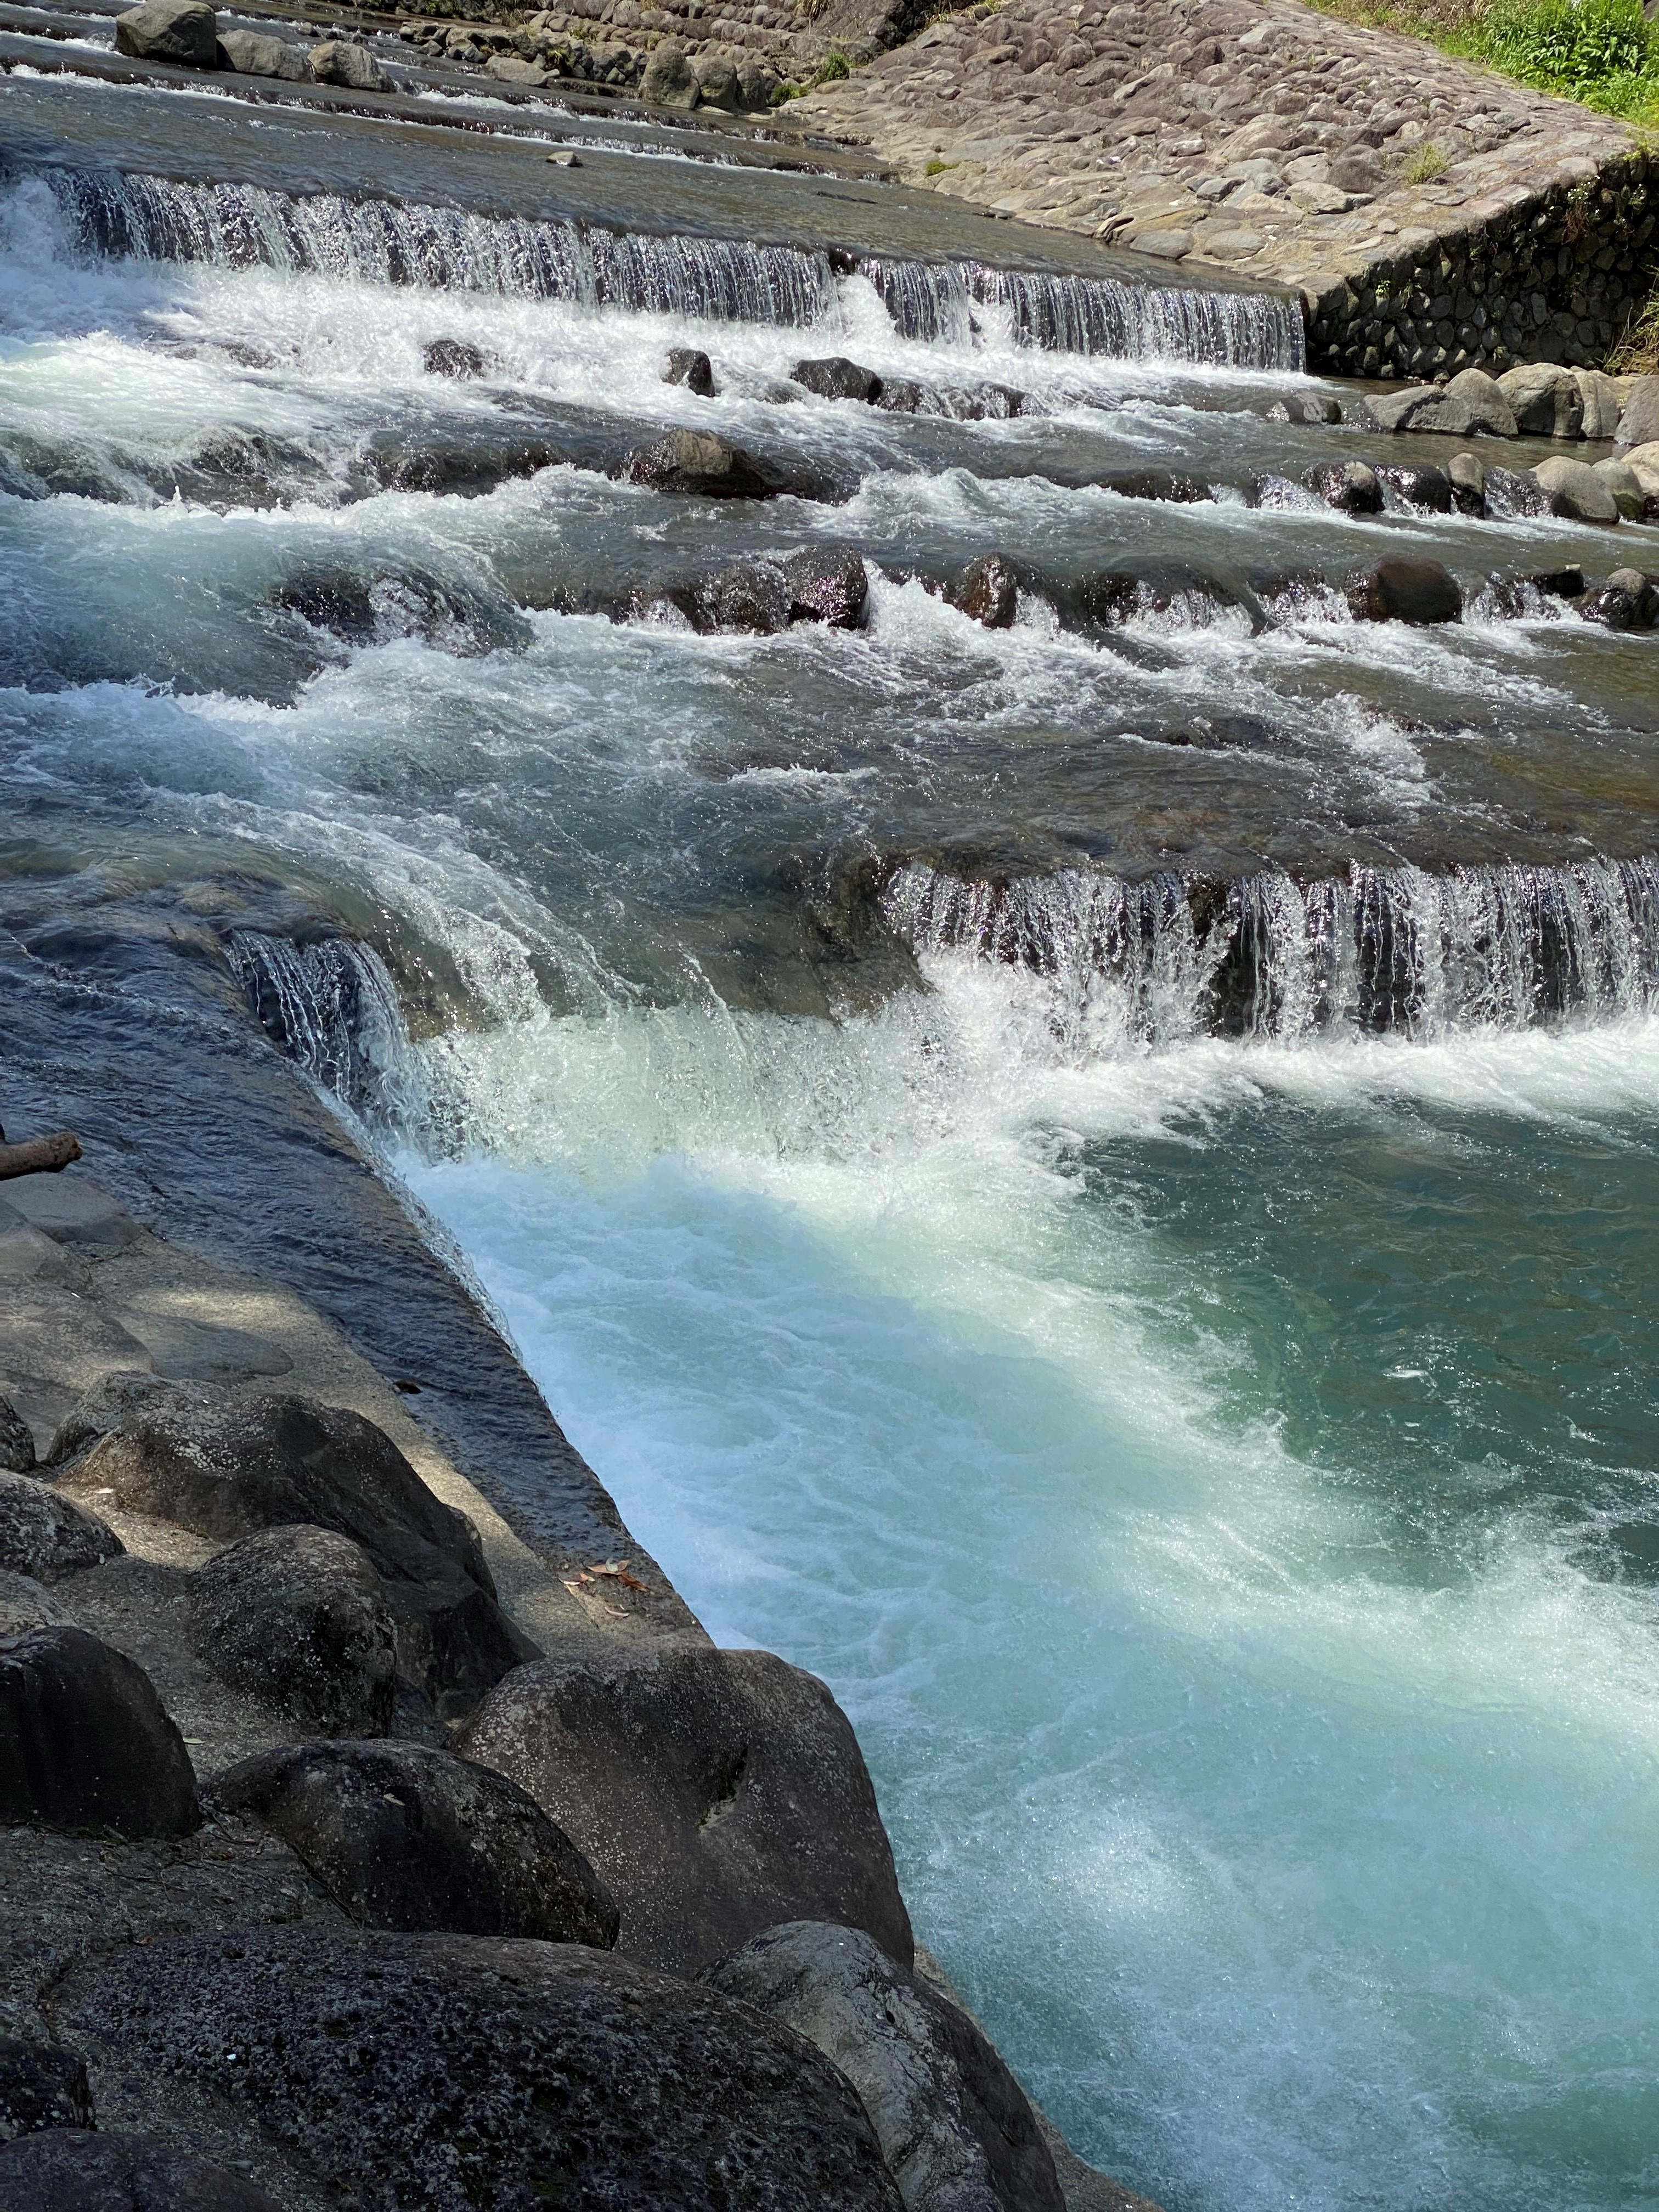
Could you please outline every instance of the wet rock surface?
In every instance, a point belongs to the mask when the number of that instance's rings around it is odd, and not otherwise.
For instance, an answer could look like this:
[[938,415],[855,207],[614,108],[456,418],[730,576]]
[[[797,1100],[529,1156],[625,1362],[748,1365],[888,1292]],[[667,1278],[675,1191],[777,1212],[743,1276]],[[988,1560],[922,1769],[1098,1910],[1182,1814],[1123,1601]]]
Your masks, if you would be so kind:
[[173,1941],[71,1975],[60,2003],[66,2027],[100,2050],[118,2051],[125,2070],[233,2101],[244,2130],[275,2139],[307,2170],[372,2212],[420,2199],[441,2212],[487,2204],[530,2207],[551,2181],[573,2201],[700,2212],[896,2212],[900,2202],[863,2109],[845,2079],[808,2044],[727,1998],[588,1948],[464,1937],[301,1930]]
[[833,1918],[863,1928],[902,1965],[911,1957],[911,1932],[863,1759],[848,1723],[822,1683],[772,1655],[663,1640],[651,1646],[556,1657],[518,1670],[486,1698],[459,1741],[465,1755],[500,1769],[531,1793],[588,1859],[622,1909],[619,1950],[671,1972],[694,1972],[724,1956],[761,1929],[792,1917]]
[[977,2027],[963,2011],[893,1961],[861,1930],[799,1921],[768,1929],[709,1972],[708,1983],[811,2040],[851,2081],[869,2118],[908,2212],[1065,2212],[1066,2200],[1036,2116],[1019,2087]]
[[0,1821],[70,1830],[105,1829],[129,1838],[185,1836],[200,1824],[194,1774],[180,1735],[143,1672],[123,1655],[74,1626],[43,1626],[0,1640]]
[[1356,618],[1376,622],[1397,621],[1422,626],[1460,621],[1462,614],[1462,595],[1455,579],[1442,563],[1402,556],[1384,560],[1350,584],[1348,597]]
[[609,1948],[617,1941],[618,1911],[586,1860],[529,1796],[503,1775],[433,1747],[374,1742],[327,1742],[289,1746],[245,1762],[216,1778],[215,1804],[259,1820],[282,1837],[352,1920],[371,1928],[519,1937]]

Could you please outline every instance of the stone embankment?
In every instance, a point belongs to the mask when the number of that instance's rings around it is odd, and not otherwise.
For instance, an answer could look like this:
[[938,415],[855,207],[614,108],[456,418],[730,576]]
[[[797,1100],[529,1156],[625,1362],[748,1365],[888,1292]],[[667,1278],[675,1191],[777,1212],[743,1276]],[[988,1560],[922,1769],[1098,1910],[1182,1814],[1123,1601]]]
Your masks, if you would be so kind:
[[999,2212],[1132,2212],[1138,2202],[1076,2160],[1032,2106],[914,1939],[867,1773],[850,1728],[823,1684],[768,1653],[717,1650],[638,1548],[553,1572],[459,1471],[395,1388],[294,1291],[153,1234],[83,1171],[4,1183],[0,1209],[0,2212],[189,2204],[192,2212],[294,2212],[572,2201],[865,2212],[972,2205]]
[[1312,367],[1332,374],[1417,380],[1530,362],[1601,365],[1652,289],[1659,264],[1659,167],[1626,126],[1394,34],[1362,30],[1287,0],[1009,0],[999,8],[981,0],[840,82],[822,86],[792,112],[824,129],[861,137],[905,176],[1032,222],[1085,231],[1165,259],[1297,286],[1307,307]]

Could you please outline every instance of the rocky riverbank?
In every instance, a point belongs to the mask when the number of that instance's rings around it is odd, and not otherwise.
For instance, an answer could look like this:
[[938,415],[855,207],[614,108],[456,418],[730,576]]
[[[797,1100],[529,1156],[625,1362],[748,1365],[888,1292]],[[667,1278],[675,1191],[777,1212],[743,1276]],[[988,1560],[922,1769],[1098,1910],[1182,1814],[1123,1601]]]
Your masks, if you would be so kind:
[[[309,2212],[329,2203],[529,2206],[563,2190],[618,2204],[1131,2209],[1135,2204],[1054,2138],[915,1941],[869,1781],[850,1729],[822,1684],[766,1653],[716,1650],[537,1402],[544,1453],[565,1463],[566,1506],[613,1537],[604,1547],[526,1540],[421,1416],[449,1378],[384,1373],[294,1287],[226,1258],[238,1228],[221,1216],[212,1250],[152,1227],[101,1179],[109,1148],[91,1137],[93,1164],[6,1183],[0,1202],[0,2206],[11,2212],[188,2203],[194,2212]],[[288,1134],[314,1171],[356,1182],[368,1164],[342,1133],[317,1161],[313,1115],[299,1110]],[[397,1274],[406,1247],[398,1237],[362,1262]],[[306,1094],[257,1046],[276,1091]],[[429,1260],[408,1285],[417,1304],[432,1291]],[[152,1220],[177,1209],[151,1182]],[[31,1085],[9,1053],[12,1094]]]

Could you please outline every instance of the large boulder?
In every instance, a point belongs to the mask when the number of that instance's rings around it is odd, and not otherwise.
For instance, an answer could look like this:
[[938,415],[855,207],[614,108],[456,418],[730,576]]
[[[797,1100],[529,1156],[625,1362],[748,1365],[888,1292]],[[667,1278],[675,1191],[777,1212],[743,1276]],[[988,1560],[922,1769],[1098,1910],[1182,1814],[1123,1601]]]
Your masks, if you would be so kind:
[[1623,448],[1633,448],[1659,441],[1659,374],[1646,374],[1635,379],[1620,417],[1616,434],[1618,445]]
[[1558,516],[1595,525],[1615,525],[1620,520],[1620,508],[1614,494],[1589,464],[1561,456],[1547,459],[1533,473],[1547,497],[1549,512]]
[[649,446],[635,449],[628,456],[624,471],[629,482],[663,491],[718,498],[767,498],[774,489],[751,456],[711,433],[675,428]]
[[218,40],[218,66],[232,72],[265,78],[299,82],[308,76],[307,51],[295,41],[244,29],[227,31]]
[[1436,433],[1462,436],[1487,434],[1510,437],[1516,435],[1516,418],[1504,392],[1485,372],[1470,369],[1446,386],[1427,386],[1409,387],[1397,393],[1370,396],[1368,404],[1377,428],[1392,432]]
[[775,104],[782,88],[781,82],[774,70],[757,56],[745,52],[737,58],[736,64],[739,106],[744,111],[753,112],[769,112]]
[[0,1472],[0,1568],[48,1584],[123,1553],[121,1539],[101,1519],[45,1482],[21,1474]]
[[882,396],[883,380],[877,374],[842,356],[799,360],[790,369],[791,380],[819,398],[873,404]]
[[1578,601],[1578,611],[1583,617],[1613,630],[1625,632],[1651,629],[1659,617],[1659,586],[1641,571],[1627,568],[1614,572],[1599,586],[1584,594]]
[[1462,607],[1462,592],[1451,572],[1437,561],[1401,556],[1387,558],[1349,582],[1347,596],[1355,618],[1376,622],[1397,621],[1420,626],[1461,621]]
[[94,2124],[94,2109],[85,2063],[80,2056],[60,2045],[0,2038],[0,2143],[50,2129],[90,2129]]
[[149,1677],[131,1660],[76,1627],[60,1626],[32,1629],[0,1642],[0,1824],[78,1830],[109,1828],[127,1838],[176,1837],[192,1832],[201,1824],[193,1771],[179,1729],[165,1711]]
[[1607,459],[1593,465],[1593,472],[1612,495],[1621,519],[1640,520],[1644,517],[1647,495],[1637,472],[1626,459]]
[[228,1542],[269,1528],[307,1524],[343,1534],[361,1546],[378,1569],[397,1627],[400,1665],[447,1717],[458,1713],[535,1650],[500,1610],[476,1531],[464,1516],[437,1499],[385,1432],[360,1414],[293,1395],[194,1385],[149,1392],[58,1477],[60,1487],[81,1498],[103,1499]]
[[697,105],[699,95],[698,78],[683,46],[675,40],[664,40],[653,50],[641,82],[640,94],[644,104],[673,109],[690,110]]
[[392,88],[392,82],[370,52],[360,43],[348,39],[336,38],[321,41],[310,48],[307,58],[308,73],[313,82],[360,91],[383,92]]
[[397,1653],[394,1624],[373,1564],[360,1545],[330,1529],[295,1525],[258,1532],[227,1547],[193,1575],[189,1584],[192,1638],[200,1656],[222,1680],[280,1705],[308,1733],[354,1737],[384,1733],[391,1721],[396,1691]]
[[115,25],[116,52],[133,58],[207,69],[217,66],[216,10],[204,0],[144,0],[143,4],[117,16]]
[[441,1931],[611,1947],[618,1933],[618,1910],[586,1860],[531,1796],[506,1776],[435,1748],[407,1743],[328,1741],[288,1746],[247,1760],[216,1778],[213,1799],[228,1810],[253,1815],[281,1836],[347,1914],[360,1925],[410,1932]]
[[848,2083],[810,2044],[729,1998],[588,1948],[463,1936],[270,1929],[159,1942],[76,1970],[58,1992],[66,2032],[118,2058],[121,2075],[210,2094],[218,2112],[278,2142],[338,2200],[366,2212],[476,2212],[553,2203],[640,2212],[898,2212],[899,2200],[868,2121]]
[[1030,2102],[990,2043],[966,2014],[890,1960],[862,1931],[820,1923],[796,1922],[763,1932],[706,1976],[710,1984],[801,2033],[840,2069],[858,2093],[908,2212],[1066,2212],[1054,2165]]
[[510,1776],[531,1793],[586,1856],[622,1908],[621,1950],[671,1972],[697,1972],[781,1920],[811,1917],[863,1927],[903,1966],[912,1960],[912,1934],[868,1775],[851,1728],[823,1684],[768,1652],[724,1650],[678,1637],[560,1656],[520,1668],[494,1690],[459,1739],[459,1750]]
[[14,1636],[33,1627],[69,1626],[68,1618],[40,1583],[25,1575],[0,1570],[0,1638]]
[[1498,380],[1498,387],[1513,410],[1519,428],[1523,434],[1576,440],[1583,432],[1583,396],[1571,371],[1555,365],[1537,362],[1512,368]]
[[681,386],[700,397],[714,397],[715,386],[712,365],[708,353],[697,349],[678,347],[670,349],[663,374],[663,381]]
[[148,2136],[124,2131],[94,2133],[61,2128],[19,2139],[0,2148],[0,2212],[283,2212],[271,2197],[245,2178]]
[[1453,502],[1453,484],[1448,471],[1431,463],[1385,467],[1377,473],[1408,507],[1441,514],[1450,512]]
[[700,629],[771,635],[787,628],[790,620],[792,591],[781,568],[767,562],[739,561],[700,582],[696,592]]
[[32,1431],[8,1399],[0,1395],[0,1470],[25,1474],[31,1472],[36,1464],[36,1450]]
[[696,57],[693,62],[701,104],[734,112],[741,106],[738,72],[731,54],[707,51]]
[[1604,441],[1615,439],[1623,407],[1620,386],[1613,378],[1601,371],[1580,368],[1571,371],[1579,392],[1581,404],[1581,434],[1586,441]]
[[950,602],[961,612],[988,629],[1006,629],[1012,626],[1018,609],[1018,580],[1012,564],[1001,554],[993,553],[978,556],[964,566],[950,589]]
[[863,559],[849,550],[808,549],[791,556],[783,566],[789,590],[792,621],[820,621],[833,628],[856,629],[861,621],[868,595],[868,575]]

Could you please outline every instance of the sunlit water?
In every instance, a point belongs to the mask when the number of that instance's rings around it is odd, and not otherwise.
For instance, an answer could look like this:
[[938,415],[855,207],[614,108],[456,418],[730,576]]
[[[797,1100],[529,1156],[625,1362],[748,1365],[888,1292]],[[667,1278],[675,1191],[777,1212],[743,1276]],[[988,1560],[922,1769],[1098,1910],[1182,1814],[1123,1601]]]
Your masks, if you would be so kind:
[[[1536,1024],[1526,994],[1422,996],[1393,1036],[1315,1024],[1249,1042],[1204,1035],[1196,1000],[1154,979],[1134,1020],[1060,1020],[1054,979],[943,940],[860,938],[826,952],[815,915],[858,864],[945,852],[996,866],[1346,874],[1348,860],[1589,860],[1650,849],[1655,646],[1535,612],[1431,637],[1354,626],[1328,589],[1256,633],[1209,601],[1148,610],[1121,646],[1068,634],[1039,592],[1009,633],[982,633],[903,573],[1001,545],[1063,576],[1127,551],[1238,572],[1261,558],[1333,579],[1407,533],[1466,576],[1596,557],[1589,532],[1401,515],[1372,526],[1237,496],[1269,454],[1291,475],[1341,441],[1264,423],[1262,377],[1035,354],[990,326],[970,351],[902,339],[862,279],[843,282],[819,336],[213,268],[74,263],[49,196],[26,185],[7,203],[0,458],[87,473],[93,494],[0,497],[7,623],[0,731],[16,929],[106,906],[203,914],[263,871],[349,915],[426,993],[399,1091],[398,1165],[471,1258],[568,1431],[716,1635],[769,1644],[828,1678],[859,1725],[918,1925],[1080,2148],[1178,2212],[1516,2212],[1659,2205],[1656,2070],[1656,1423],[1659,1034],[1638,920],[1620,919],[1627,983]],[[475,499],[363,492],[352,470],[375,436],[490,437],[557,402],[597,437],[630,422],[702,422],[848,472],[848,501],[715,513],[558,468]],[[859,546],[874,573],[863,632],[707,639],[557,612],[556,585],[817,542]],[[855,351],[893,374],[1002,377],[1042,410],[1012,422],[941,426],[764,396],[802,349]],[[172,496],[155,484],[226,427],[279,437],[293,480],[274,507]],[[392,583],[378,641],[347,647],[272,609],[275,588],[324,559]],[[1085,485],[1087,471],[1152,460],[1202,471],[1234,495],[1175,510]],[[708,404],[659,383],[663,345],[690,337],[714,351],[727,392]],[[420,348],[448,334],[495,349],[489,387],[435,386]],[[1156,743],[1200,720],[1219,749]]]

